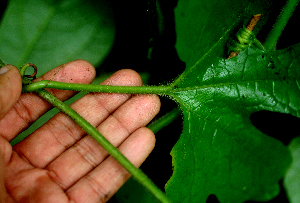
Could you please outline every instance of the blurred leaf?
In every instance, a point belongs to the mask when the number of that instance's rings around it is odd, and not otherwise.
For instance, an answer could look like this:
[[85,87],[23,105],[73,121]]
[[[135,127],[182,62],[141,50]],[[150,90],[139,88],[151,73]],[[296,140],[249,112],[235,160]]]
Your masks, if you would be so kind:
[[6,11],[1,23],[0,30],[0,57],[4,62],[12,64],[19,67],[25,63],[34,63],[38,67],[40,75],[55,67],[67,62],[77,59],[84,59],[96,66],[102,62],[109,52],[113,43],[115,34],[115,30],[112,12],[110,6],[106,0],[95,1],[91,0],[46,0],[42,1],[36,0],[11,0]]
[[289,149],[292,155],[293,161],[292,165],[290,167],[285,175],[284,180],[284,186],[286,190],[290,203],[299,203],[300,201],[300,137],[296,137],[298,138],[293,139],[289,145]]

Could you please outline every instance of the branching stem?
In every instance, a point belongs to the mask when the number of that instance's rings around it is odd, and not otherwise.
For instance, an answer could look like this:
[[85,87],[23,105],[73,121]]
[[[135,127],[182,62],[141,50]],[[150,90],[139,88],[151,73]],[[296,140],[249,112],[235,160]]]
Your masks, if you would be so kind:
[[[129,93],[133,93],[137,87],[136,93],[142,93],[147,92],[153,94],[163,93],[168,87],[146,87],[106,86],[79,84],[74,84],[58,82],[46,80],[34,83],[32,81],[36,74],[37,69],[35,65],[29,63],[21,67],[20,71],[23,81],[23,92],[34,92],[54,106],[60,111],[67,115],[73,120],[88,134],[93,138],[113,157],[143,186],[155,197],[162,203],[170,203],[170,201],[167,197],[142,171],[137,168],[115,147],[93,126],[70,107],[47,91],[43,88],[54,88],[59,89],[80,91],[99,92]],[[31,75],[24,75],[28,67],[33,67],[35,72]]]
[[76,122],[83,130],[97,141],[104,149],[108,151],[110,155],[116,159],[131,175],[162,203],[169,203],[170,201],[162,191],[140,170],[135,167],[120,151],[116,148],[101,134],[100,134],[98,130],[82,117],[75,111],[67,105],[51,94],[47,91],[42,89],[35,91],[38,95],[50,103],[54,106],[59,110],[64,113]]

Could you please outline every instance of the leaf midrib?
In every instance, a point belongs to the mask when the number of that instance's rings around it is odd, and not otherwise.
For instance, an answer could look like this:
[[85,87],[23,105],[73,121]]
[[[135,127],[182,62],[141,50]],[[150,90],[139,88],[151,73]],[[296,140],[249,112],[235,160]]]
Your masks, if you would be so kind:
[[235,82],[221,83],[208,85],[198,86],[188,87],[180,88],[182,87],[174,88],[173,91],[169,91],[173,94],[186,91],[195,90],[211,88],[222,87],[234,85],[254,83],[261,82],[273,81],[281,80],[279,79],[262,79],[260,80],[251,80]]

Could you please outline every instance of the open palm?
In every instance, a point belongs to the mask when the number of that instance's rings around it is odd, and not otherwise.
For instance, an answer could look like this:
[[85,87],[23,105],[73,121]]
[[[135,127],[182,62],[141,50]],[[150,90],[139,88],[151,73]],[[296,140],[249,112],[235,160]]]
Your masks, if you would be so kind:
[[[17,69],[11,66],[6,74],[0,76],[0,151],[2,155],[1,171],[2,183],[1,197],[7,202],[100,202],[106,202],[124,183],[130,176],[124,168],[120,165],[95,141],[89,136],[73,121],[61,112],[49,120],[49,121],[23,141],[12,147],[9,142],[38,118],[51,108],[51,105],[39,97],[31,93],[20,95],[21,87],[21,79]],[[91,123],[137,167],[145,160],[154,147],[155,138],[152,132],[144,126],[158,113],[160,106],[159,97],[152,95],[139,95],[134,96],[122,94],[89,93],[85,96],[70,106]],[[50,71],[37,80],[51,79],[58,81],[74,83],[89,83],[93,80],[95,73],[94,67],[85,61],[80,60],[71,62]],[[134,86],[143,84],[137,73],[131,70],[120,70],[101,84],[110,85],[127,85]],[[76,92],[60,90],[48,90],[62,101],[72,97]],[[6,190],[2,190],[5,185]]]

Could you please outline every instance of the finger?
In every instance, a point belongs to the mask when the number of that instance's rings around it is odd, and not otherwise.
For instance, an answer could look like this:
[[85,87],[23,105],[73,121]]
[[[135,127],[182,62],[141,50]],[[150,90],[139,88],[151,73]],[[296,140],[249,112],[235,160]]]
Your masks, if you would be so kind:
[[12,107],[17,101],[20,96],[22,87],[22,81],[21,76],[18,69],[15,67],[11,65],[5,65],[7,66],[3,66],[0,70],[0,119],[2,119],[5,115]]
[[[136,96],[130,99],[108,118],[97,128],[113,145],[117,147],[127,139],[130,134],[139,128],[145,125],[152,120],[154,116],[158,113],[160,104],[159,98],[155,95],[143,95],[141,96]],[[104,160],[108,156],[108,152],[95,142],[90,136],[86,136],[52,162],[46,169],[50,171],[49,174],[55,182],[59,184],[63,189],[67,189]]]
[[[28,127],[33,122],[51,108],[52,106],[44,100],[36,95],[31,93],[22,94],[17,103],[13,107],[7,114],[5,118],[0,121],[0,128],[1,130],[0,135],[4,137],[10,141],[17,135]],[[50,79],[63,82],[72,83],[91,83],[95,76],[95,70],[93,66],[89,63],[82,60],[78,60],[66,64],[62,67],[58,67],[48,72],[36,80],[45,80]],[[55,90],[48,90],[53,94],[61,100],[66,100],[76,93],[71,91]],[[10,126],[14,123],[14,127]]]
[[[100,165],[92,171],[70,188],[66,192],[70,200],[76,202],[104,202],[108,201],[117,190],[127,181],[130,176],[128,172],[113,158],[109,157]],[[145,128],[141,128],[135,132],[118,148],[124,155],[127,158],[137,167],[141,165],[148,156],[154,147],[155,143],[155,138],[153,134],[149,129]]]
[[4,159],[2,155],[2,151],[0,151],[0,202],[5,202],[6,191],[5,186],[5,163],[3,159]]
[[[36,167],[43,168],[63,152],[75,143],[85,135],[85,133],[72,119],[61,113],[55,116],[44,125],[20,143],[14,147],[15,150],[32,164]],[[94,126],[98,126],[103,121],[123,103],[130,98],[130,95],[120,94],[110,94],[92,93],[85,96],[71,105],[71,107],[76,111],[84,118]],[[139,75],[135,72],[131,70],[123,70],[117,72],[104,82],[103,84],[125,85],[141,85],[142,81]]]

